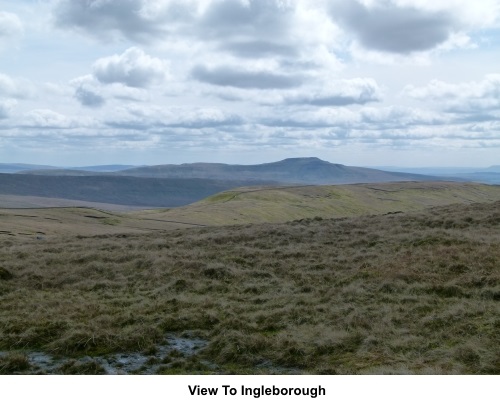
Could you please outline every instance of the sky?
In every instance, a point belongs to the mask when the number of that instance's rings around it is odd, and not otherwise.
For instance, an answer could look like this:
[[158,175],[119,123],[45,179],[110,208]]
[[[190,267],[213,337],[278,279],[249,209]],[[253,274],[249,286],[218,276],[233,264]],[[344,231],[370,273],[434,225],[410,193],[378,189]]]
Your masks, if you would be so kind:
[[76,166],[103,164],[157,164],[203,162],[251,164],[275,161],[290,157],[317,157],[332,162],[357,166],[455,166],[484,167],[500,164],[500,0],[37,0],[0,0],[0,162]]

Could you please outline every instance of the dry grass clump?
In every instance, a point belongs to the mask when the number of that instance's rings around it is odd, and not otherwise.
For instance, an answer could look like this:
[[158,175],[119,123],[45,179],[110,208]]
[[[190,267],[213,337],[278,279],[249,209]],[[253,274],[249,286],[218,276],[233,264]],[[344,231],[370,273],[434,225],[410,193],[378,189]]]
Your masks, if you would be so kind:
[[[14,275],[10,280],[0,280],[0,350],[41,350],[57,354],[76,356],[150,350],[170,332],[192,331],[210,342],[201,354],[188,360],[180,359],[160,373],[205,373],[207,361],[220,373],[322,373],[326,374],[375,373],[425,373],[500,374],[500,202],[490,204],[458,205],[409,214],[397,214],[333,220],[307,219],[288,223],[193,229],[137,235],[119,235],[31,241],[18,245],[0,241],[0,265]],[[76,363],[68,363],[68,373]]]

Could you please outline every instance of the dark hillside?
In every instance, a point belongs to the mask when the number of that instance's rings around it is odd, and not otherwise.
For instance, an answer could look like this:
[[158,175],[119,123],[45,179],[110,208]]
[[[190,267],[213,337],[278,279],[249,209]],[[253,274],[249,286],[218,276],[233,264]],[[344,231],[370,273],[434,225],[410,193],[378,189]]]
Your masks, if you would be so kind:
[[227,181],[200,179],[161,179],[113,176],[45,176],[22,174],[0,174],[0,194],[33,196],[79,200],[109,203],[114,204],[165,207],[171,207],[185,205],[204,198],[221,191],[252,184],[248,181]]

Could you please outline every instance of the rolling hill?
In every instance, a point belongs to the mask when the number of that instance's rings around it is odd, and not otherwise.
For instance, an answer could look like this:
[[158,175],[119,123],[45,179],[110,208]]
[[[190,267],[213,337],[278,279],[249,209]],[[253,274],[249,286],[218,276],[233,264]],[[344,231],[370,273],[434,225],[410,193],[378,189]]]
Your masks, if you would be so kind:
[[[469,183],[421,182],[402,182],[397,183],[324,186],[249,187],[224,191],[187,206],[165,209],[155,209],[124,212],[128,207],[72,201],[76,207],[58,208],[47,207],[48,203],[71,205],[71,201],[47,199],[40,197],[26,197],[27,209],[20,208],[22,200],[17,200],[15,196],[0,196],[0,206],[7,205],[18,208],[0,208],[0,234],[9,239],[18,238],[33,238],[38,233],[50,237],[60,235],[96,235],[152,232],[156,230],[170,230],[179,228],[242,224],[277,223],[318,218],[340,218],[416,211],[432,207],[454,204],[487,203],[500,200],[500,187]],[[38,205],[45,208],[32,208]]]
[[190,220],[197,223],[208,225],[223,225],[272,222],[276,223],[313,217],[333,218],[412,211],[438,206],[460,203],[489,202],[500,200],[500,187],[473,183],[443,182],[401,182],[391,183],[321,186],[300,186],[257,188],[249,188],[226,191],[187,206],[169,210],[137,211],[134,216],[186,221]]

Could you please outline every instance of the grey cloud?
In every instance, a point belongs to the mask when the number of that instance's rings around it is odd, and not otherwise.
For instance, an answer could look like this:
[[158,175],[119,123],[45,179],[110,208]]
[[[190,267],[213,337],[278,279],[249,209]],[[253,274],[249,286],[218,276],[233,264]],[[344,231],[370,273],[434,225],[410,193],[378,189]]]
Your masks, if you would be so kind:
[[121,55],[114,55],[110,57],[99,59],[93,66],[93,75],[102,83],[122,83],[129,87],[142,88],[148,87],[152,84],[160,82],[166,77],[167,67],[166,62],[148,55],[140,49],[134,47],[128,49]]
[[209,39],[215,43],[218,49],[224,51],[241,58],[267,58],[276,56],[285,57],[296,57],[299,53],[300,44],[295,41],[291,41],[292,35],[297,28],[294,24],[294,14],[296,10],[296,1],[271,0],[221,0],[212,1],[205,11],[196,22],[194,29],[195,35],[205,40]]
[[[280,0],[215,0],[207,2],[191,0],[175,0],[163,1],[137,0],[60,0],[53,11],[56,26],[67,29],[73,29],[101,40],[113,40],[125,38],[140,43],[150,43],[163,40],[167,37],[179,35],[198,38],[225,41],[229,38],[240,41],[267,40],[272,37],[274,41],[287,38],[291,27],[290,14],[295,8],[293,3]],[[228,47],[228,51],[252,53],[256,50]]]
[[9,117],[11,113],[12,108],[15,104],[15,102],[10,100],[0,100],[0,119],[4,119]]
[[145,121],[135,120],[108,120],[103,123],[109,127],[118,129],[135,130],[147,130],[151,128],[154,124]]
[[105,103],[105,99],[97,93],[90,89],[84,86],[80,86],[80,87],[76,89],[75,94],[76,99],[83,105],[87,107],[102,107]]
[[459,114],[456,119],[456,122],[463,123],[472,123],[493,122],[498,122],[500,121],[500,117],[496,115],[492,114],[484,113],[477,113],[475,114]]
[[299,76],[285,75],[262,71],[253,71],[239,70],[228,67],[221,67],[210,69],[200,65],[196,65],[191,71],[192,77],[199,81],[219,86],[226,86],[251,89],[284,89],[297,87],[301,85],[304,80]]
[[249,36],[253,38],[274,38],[283,36],[288,30],[290,26],[289,12],[293,11],[293,6],[282,1],[276,0],[222,0],[212,2],[201,19],[200,24],[200,31],[205,36],[220,38],[245,38]]
[[238,126],[244,124],[244,120],[237,115],[233,114],[222,117],[194,117],[188,118],[184,121],[168,123],[164,125],[165,127],[178,128],[198,129],[207,128],[214,128],[228,126]]
[[290,118],[268,118],[261,119],[260,124],[267,127],[290,128],[308,128],[312,129],[319,128],[328,128],[333,126],[333,125],[325,121],[320,120],[314,121],[303,120]]
[[365,104],[371,102],[380,101],[380,98],[372,92],[361,93],[359,96],[345,96],[339,95],[312,97],[304,96],[288,100],[288,103],[293,104],[308,104],[318,106],[343,106],[357,104]]
[[167,32],[162,14],[156,14],[148,11],[148,2],[144,0],[60,0],[54,11],[55,24],[60,27],[74,29],[102,40],[110,40],[122,37],[142,43],[154,41],[165,36]]
[[446,41],[457,28],[457,23],[450,13],[428,11],[412,7],[403,7],[386,1],[372,6],[365,6],[357,0],[351,1],[335,1],[331,9],[332,17],[355,35],[363,46],[370,49],[400,54],[429,50]]
[[243,58],[257,58],[277,56],[285,56],[289,57],[297,55],[297,50],[291,46],[275,43],[263,41],[232,41],[224,44],[220,46],[220,49],[228,51],[234,55]]

